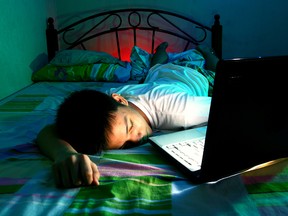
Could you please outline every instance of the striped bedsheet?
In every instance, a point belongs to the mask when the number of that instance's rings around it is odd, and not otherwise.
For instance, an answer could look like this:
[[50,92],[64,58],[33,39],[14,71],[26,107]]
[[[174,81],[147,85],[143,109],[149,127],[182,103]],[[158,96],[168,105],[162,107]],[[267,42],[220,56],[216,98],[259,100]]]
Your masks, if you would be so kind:
[[190,182],[168,161],[161,156],[151,145],[147,144],[131,149],[106,151],[100,156],[91,155],[90,157],[98,166],[101,173],[100,186],[96,187],[86,187],[67,189],[60,189],[55,187],[51,170],[51,161],[40,153],[34,142],[36,136],[43,126],[54,121],[55,113],[57,107],[64,97],[72,91],[87,88],[97,89],[103,91],[109,88],[124,84],[116,83],[59,83],[40,82],[35,84],[0,102],[0,215],[88,215],[224,215],[288,215],[288,175],[287,160],[282,160],[276,164],[239,175],[214,183],[195,185]]

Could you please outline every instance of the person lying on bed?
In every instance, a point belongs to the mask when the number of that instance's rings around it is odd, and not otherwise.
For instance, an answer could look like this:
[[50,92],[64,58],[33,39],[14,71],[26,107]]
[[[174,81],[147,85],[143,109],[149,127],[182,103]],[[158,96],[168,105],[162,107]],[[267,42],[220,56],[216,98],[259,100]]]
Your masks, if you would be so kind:
[[[186,128],[207,122],[210,106],[211,99],[208,95],[208,81],[202,74],[193,69],[182,67],[168,63],[169,64],[156,64],[150,70],[143,84],[126,85],[118,88],[113,88],[105,93],[93,90],[85,90],[73,92],[58,108],[55,124],[44,127],[38,135],[36,141],[42,152],[54,161],[53,168],[56,185],[60,187],[73,187],[83,185],[99,185],[99,180],[100,174],[96,165],[87,155],[95,154],[106,149],[117,149],[133,147],[140,143],[144,143],[152,133],[154,129],[167,130],[173,130],[182,128]],[[206,51],[204,55],[209,55]]]

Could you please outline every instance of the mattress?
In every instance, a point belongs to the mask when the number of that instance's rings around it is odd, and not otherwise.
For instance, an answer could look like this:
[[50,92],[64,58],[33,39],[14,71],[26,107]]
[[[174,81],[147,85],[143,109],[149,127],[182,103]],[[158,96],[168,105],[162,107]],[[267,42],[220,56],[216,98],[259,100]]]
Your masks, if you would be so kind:
[[224,180],[197,185],[190,182],[175,166],[160,155],[151,145],[147,143],[137,147],[123,150],[107,150],[98,155],[88,155],[96,163],[101,174],[100,185],[67,189],[60,189],[55,186],[51,170],[51,161],[41,153],[35,143],[35,139],[38,133],[45,125],[53,123],[58,106],[70,92],[86,88],[104,91],[110,88],[126,84],[124,83],[102,82],[37,82],[1,101],[0,108],[0,215],[82,215],[86,214],[101,215],[239,215],[288,215],[288,171],[287,160],[283,159],[251,171],[230,177]]

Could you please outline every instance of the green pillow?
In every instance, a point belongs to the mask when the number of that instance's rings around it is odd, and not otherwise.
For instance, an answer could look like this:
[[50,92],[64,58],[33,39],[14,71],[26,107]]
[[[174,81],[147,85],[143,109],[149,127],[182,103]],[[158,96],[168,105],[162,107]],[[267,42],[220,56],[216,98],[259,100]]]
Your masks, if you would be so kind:
[[32,74],[32,81],[36,82],[41,81],[64,81],[68,82],[73,81],[81,82],[86,81],[99,81],[120,82],[124,82],[128,81],[130,77],[131,67],[130,63],[126,62],[124,68],[118,64],[109,64],[105,63],[99,64],[91,64],[68,66],[56,66],[52,64],[48,64],[39,70]]
[[56,66],[69,66],[80,65],[89,64],[102,63],[119,64],[125,67],[125,63],[107,53],[103,52],[92,51],[75,49],[76,50],[65,50],[58,52],[54,58],[50,61],[50,63]]

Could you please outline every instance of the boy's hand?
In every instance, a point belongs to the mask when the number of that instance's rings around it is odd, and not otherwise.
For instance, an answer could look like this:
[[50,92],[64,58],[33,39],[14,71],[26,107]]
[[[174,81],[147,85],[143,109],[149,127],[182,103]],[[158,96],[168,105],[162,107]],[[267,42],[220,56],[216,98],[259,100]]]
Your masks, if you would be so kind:
[[99,181],[100,175],[96,164],[92,162],[88,156],[84,154],[76,153],[69,153],[71,154],[63,155],[59,156],[55,161],[53,165],[53,171],[55,179],[55,182],[58,187],[66,187],[64,188],[75,187],[85,185],[99,185]]

